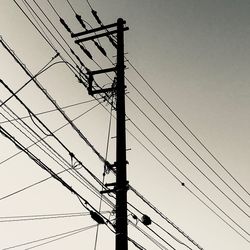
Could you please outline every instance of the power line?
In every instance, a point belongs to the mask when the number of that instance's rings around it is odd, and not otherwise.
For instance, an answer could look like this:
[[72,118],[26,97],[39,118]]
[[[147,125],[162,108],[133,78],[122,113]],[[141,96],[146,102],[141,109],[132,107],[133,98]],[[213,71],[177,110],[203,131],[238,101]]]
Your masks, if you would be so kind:
[[135,67],[128,59],[129,66],[130,65],[140,77],[146,84],[150,89],[159,99],[164,105],[177,119],[187,130],[211,156],[226,172],[249,196],[250,194],[243,186],[225,167],[218,159],[205,145],[194,133],[174,111],[153,88],[149,83]]
[[[131,221],[130,220],[128,221],[129,223],[130,224],[139,231],[145,236],[159,248],[163,250],[167,250],[169,249],[162,245],[162,244],[152,237],[142,229],[135,224]],[[168,243],[171,247],[172,249],[176,250],[175,248]]]
[[[74,121],[80,118],[84,115],[86,114],[101,104],[102,103],[98,103],[86,111],[82,113],[73,119],[71,120]],[[20,151],[16,153],[11,156],[0,162],[0,166],[1,165],[6,162],[15,157],[21,153],[23,152],[21,151]],[[54,134],[68,125],[70,124],[68,122],[63,125],[59,127],[51,133],[53,133]],[[40,141],[45,139],[48,136],[44,136],[44,137],[38,140],[34,143],[33,143],[26,148],[29,148],[35,145],[40,142]],[[8,122],[12,122],[12,120],[8,120],[10,121],[6,121]]]
[[82,212],[80,213],[73,213],[55,214],[34,215],[10,216],[1,216],[0,219],[0,223],[19,222],[29,221],[44,220],[52,219],[69,218],[80,217],[84,216],[88,216],[91,214],[88,212],[84,213]]
[[[190,247],[178,239],[165,229],[162,227],[157,223],[150,218],[150,223],[152,223],[156,225],[160,228],[166,233],[173,239],[180,244],[183,245],[191,250],[193,250]],[[144,225],[159,238],[164,241],[164,242],[168,244],[162,237],[153,230],[146,224],[133,213],[129,210],[131,212],[132,218],[136,220],[137,221],[136,224],[136,226],[138,221],[139,221]],[[129,205],[135,210],[143,216],[146,215],[140,211],[140,210],[130,203],[128,202]],[[198,247],[199,249],[204,250],[204,248],[203,248],[195,242],[193,241],[191,241],[194,245]],[[186,237],[186,235],[185,233],[184,235],[189,241],[190,239],[190,237]]]
[[[194,149],[184,138],[166,119],[163,116],[147,99],[130,80],[126,78],[127,80],[130,84],[144,100],[158,115],[178,136],[192,151],[213,173],[232,191],[241,201],[249,207],[250,207],[248,203],[222,178],[211,166],[211,165],[206,162]],[[127,96],[130,101],[149,119],[141,109],[135,103],[131,98]],[[249,216],[247,213],[246,215],[249,217]],[[157,129],[159,130],[158,127]],[[245,213],[244,211],[243,213]]]
[[[36,144],[40,149],[61,166],[71,175],[87,188],[90,191],[99,197],[99,190],[90,182],[78,172],[75,168],[76,167],[71,167],[71,166],[67,161],[67,160],[57,153],[52,147],[39,137],[47,149],[49,149],[50,153],[48,153],[38,145]],[[33,139],[32,139],[28,136],[21,130],[18,127],[12,123],[19,131],[27,137],[34,143],[35,143]],[[115,205],[112,203],[105,197],[105,202],[111,206],[112,207]],[[30,128],[27,124],[23,122],[24,124],[38,136],[33,129]],[[58,159],[62,162],[60,163],[53,157],[52,157],[51,153]],[[72,173],[68,171],[70,169],[75,173],[79,176],[77,177]],[[66,168],[62,166],[64,165],[61,164],[65,164],[66,166]],[[67,169],[67,167],[69,164],[69,169]],[[94,180],[98,180],[97,178]],[[103,182],[101,185],[103,186]],[[83,179],[84,183],[82,181]],[[63,161],[60,160],[62,159]],[[78,178],[80,177],[81,179]]]
[[[7,250],[23,246],[25,246],[36,243],[47,240],[49,240],[51,241],[49,241],[45,242],[38,245],[33,246],[28,248],[26,248],[26,250],[30,249],[47,244],[51,243],[58,240],[71,236],[81,232],[86,231],[97,226],[96,224],[94,225],[88,226],[81,228],[73,230],[58,234],[50,236],[35,240],[27,242],[13,246],[8,247],[1,250]],[[58,239],[54,239],[52,238],[56,238]],[[49,239],[53,239],[52,241]]]
[[0,133],[5,137],[11,141],[15,146],[21,150],[33,161],[39,166],[47,172],[56,180],[59,182],[67,189],[79,199],[84,208],[90,212],[94,213],[101,218],[103,218],[105,219],[104,223],[105,225],[112,224],[109,220],[99,213],[88,201],[84,198],[73,188],[60,177],[46,165],[32,153],[26,148],[18,141],[12,136],[3,128],[0,125]]
[[[63,110],[73,107],[79,106],[83,104],[85,104],[96,101],[97,100],[94,99],[90,100],[79,102],[72,104],[64,106],[61,107],[62,111]],[[50,113],[57,111],[59,110],[57,109],[52,109],[44,111],[37,113],[34,114],[37,116],[42,115]],[[17,119],[10,120],[11,122],[19,120],[24,120],[22,119],[30,118],[30,116],[23,116]],[[0,122],[0,124],[4,124],[10,122],[8,121],[4,121]],[[0,99],[1,104],[2,106],[3,102]]]
[[[184,158],[200,172],[215,188],[222,194],[234,205],[243,213],[249,218],[250,217],[248,213],[246,212],[235,202],[223,191],[213,182],[198,166],[184,153],[183,152],[163,131],[163,130],[159,128],[159,127],[135,102],[128,96],[127,97],[133,104],[150,122],[170,143],[179,151]],[[199,158],[203,160],[203,162],[205,162],[201,157]]]

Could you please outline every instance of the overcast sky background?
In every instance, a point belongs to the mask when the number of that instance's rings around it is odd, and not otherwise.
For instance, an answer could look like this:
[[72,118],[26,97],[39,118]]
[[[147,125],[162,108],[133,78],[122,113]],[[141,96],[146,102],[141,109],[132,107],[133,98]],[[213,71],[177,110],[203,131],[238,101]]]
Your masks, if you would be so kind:
[[[249,113],[250,101],[249,67],[250,63],[250,2],[246,0],[235,1],[229,0],[196,1],[192,0],[122,0],[98,0],[89,2],[97,12],[104,24],[114,23],[120,16],[125,19],[129,28],[125,35],[125,45],[126,57],[147,80],[153,88],[246,190],[250,191],[250,156]],[[145,117],[127,98],[127,114],[131,120],[127,122],[127,127],[159,161],[155,160],[131,135],[127,134],[128,160],[128,179],[132,185],[178,226],[205,249],[249,250],[250,231],[249,214],[250,196],[238,185],[190,134],[127,63],[126,76],[154,107],[241,198],[237,197],[162,120],[127,81],[128,95],[195,165],[192,165]],[[58,182],[50,180],[27,190],[4,199],[7,195],[44,178],[49,176],[22,153],[6,162],[2,162],[17,152],[17,148],[1,135],[0,146],[0,217],[11,216],[79,212],[86,212],[76,197],[68,191]],[[0,0],[0,34],[34,75],[56,54],[35,29],[13,1]],[[17,222],[4,222],[0,219],[0,250],[9,247],[94,224],[93,220],[88,217]],[[61,107],[92,99],[84,88],[64,64],[57,64],[38,77],[41,84]],[[109,114],[100,105],[74,122],[77,126],[103,156],[105,156],[109,122]],[[101,179],[104,165],[68,125],[56,134],[85,165]],[[29,79],[5,49],[0,44],[0,77],[15,91]],[[94,249],[96,228],[40,247],[40,249]],[[32,82],[17,95],[36,113],[51,110],[53,106]],[[46,1],[38,0],[39,5],[89,69],[98,70],[97,66],[80,51],[59,21],[58,17]],[[130,191],[128,197],[130,202],[192,248],[197,249]],[[60,15],[76,33],[82,30],[66,0],[50,0]],[[181,171],[221,208],[222,212],[210,202],[186,179],[165,158],[134,126],[133,121]],[[98,26],[86,1],[72,0],[70,2],[77,12],[94,27]],[[114,249],[114,235],[104,226],[100,226],[97,249]],[[98,210],[100,200],[65,173],[61,176],[74,187]],[[39,116],[52,131],[67,123],[57,111]],[[0,120],[2,126],[26,146],[32,143],[23,135],[1,115]],[[159,249],[133,227],[129,226],[130,236],[147,249]],[[104,68],[112,64],[88,41],[86,46],[91,52],[96,61]],[[97,103],[93,102],[69,108],[64,111],[73,119]],[[61,167],[56,164],[37,148],[32,146],[31,151],[47,163],[54,171],[62,171]],[[152,224],[151,228],[161,235],[177,249],[188,249]],[[13,98],[6,104],[20,116],[28,116],[27,111]],[[27,0],[31,5],[68,51],[68,47],[57,35],[33,1]],[[116,52],[105,38],[100,40],[110,57],[114,62]],[[70,162],[70,156],[50,137],[45,140],[52,145]],[[108,159],[111,163],[115,161],[115,139],[111,139]],[[50,34],[46,31],[53,44],[65,59],[73,63]],[[216,213],[242,235],[245,239],[238,234],[196,198],[196,194],[201,199]],[[233,204],[198,171],[195,166],[222,190],[237,206]],[[3,102],[10,94],[1,84],[0,89],[0,98]],[[102,84],[110,84],[111,80],[104,76],[97,79]],[[187,188],[181,186],[179,182],[165,169],[163,165],[181,180]],[[26,13],[32,18],[23,1],[17,1]],[[115,120],[112,119],[111,137],[115,137]],[[114,177],[110,172],[105,182],[114,181]],[[34,245],[26,245],[15,249],[26,249]],[[36,128],[37,133],[44,137],[44,132]],[[25,120],[34,128],[31,118]],[[110,210],[107,205],[103,205],[103,211]],[[142,224],[137,223],[143,230],[148,231]],[[137,249],[130,242],[129,249]],[[10,118],[2,109],[1,113]],[[187,187],[195,194],[189,193]],[[240,228],[232,222],[237,222]],[[232,220],[226,217],[225,212]]]

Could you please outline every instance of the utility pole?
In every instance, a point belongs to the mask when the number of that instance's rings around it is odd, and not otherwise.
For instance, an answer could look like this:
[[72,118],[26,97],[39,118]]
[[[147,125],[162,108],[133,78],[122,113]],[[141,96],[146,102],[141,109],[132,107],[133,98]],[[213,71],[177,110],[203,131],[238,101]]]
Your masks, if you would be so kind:
[[[116,128],[116,162],[113,164],[116,172],[116,183],[110,183],[109,186],[114,186],[113,190],[107,190],[102,193],[115,192],[116,196],[116,221],[115,225],[116,237],[116,250],[128,250],[128,240],[127,217],[127,191],[128,187],[126,165],[127,165],[126,154],[126,141],[125,112],[125,81],[124,77],[125,75],[124,52],[124,31],[129,29],[124,26],[126,22],[121,18],[119,18],[116,23],[74,34],[71,34],[72,37],[79,37],[88,34],[95,33],[95,35],[85,38],[76,39],[75,43],[79,44],[85,41],[91,40],[102,37],[111,35],[117,33],[117,39],[116,46],[117,52],[117,63],[115,67],[93,71],[89,71],[88,88],[87,88],[90,95],[105,93],[112,91],[116,92],[116,121],[117,119]],[[112,71],[116,72],[116,85],[112,88],[94,89],[92,85],[94,79],[94,75],[106,73]],[[108,29],[116,27],[116,30],[111,31]],[[98,35],[96,32],[103,31],[106,31]]]
[[126,156],[126,139],[125,116],[125,87],[124,72],[125,68],[124,61],[124,23],[123,19],[118,19],[117,24],[117,83],[117,99],[116,104],[117,122],[117,126],[116,157],[116,250],[127,250],[128,248],[127,216],[127,174],[126,167],[127,163]]

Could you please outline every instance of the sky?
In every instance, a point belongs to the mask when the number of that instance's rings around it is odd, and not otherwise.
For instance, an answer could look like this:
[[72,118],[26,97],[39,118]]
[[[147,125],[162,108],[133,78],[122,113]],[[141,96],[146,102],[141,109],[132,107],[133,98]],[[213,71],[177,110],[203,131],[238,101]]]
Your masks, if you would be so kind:
[[[250,157],[249,151],[250,145],[249,125],[250,89],[249,78],[250,52],[249,46],[250,34],[249,1],[215,0],[155,0],[115,0],[97,0],[88,2],[84,0],[52,0],[20,1],[0,0],[0,34],[2,38],[34,75],[48,64],[56,63],[37,76],[40,85],[65,112],[99,153],[111,163],[115,162],[115,118],[110,119],[110,105],[105,102],[99,104],[78,81],[71,69],[78,62],[70,51],[71,47],[90,70],[111,67],[110,60],[115,63],[116,51],[105,37],[99,41],[108,54],[109,60],[90,42],[83,43],[91,53],[95,61],[88,58],[79,48],[59,21],[58,14],[76,34],[82,30],[69,4],[87,23],[89,29],[98,25],[91,13],[90,3],[104,24],[114,23],[121,16],[130,30],[125,32],[126,81],[127,89],[126,99],[127,129],[127,168],[129,184],[135,189],[172,222],[167,222],[130,190],[128,191],[129,211],[129,236],[146,249],[199,249],[172,226],[177,226],[204,249],[210,250],[245,250],[249,249]],[[77,197],[57,181],[51,179],[24,190],[28,186],[49,177],[47,173],[22,152],[8,139],[1,134],[0,145],[1,152],[0,161],[0,249],[75,249],[95,249],[97,226]],[[99,192],[102,188],[69,155],[66,148],[102,181],[104,164],[71,127],[58,111],[47,112],[56,109],[34,82],[30,82],[17,95],[34,114],[45,113],[37,116],[59,140],[51,136],[36,118],[13,96],[1,107],[0,126],[55,172],[74,166]],[[0,43],[0,77],[14,93],[30,79]],[[93,193],[85,186],[70,175],[68,171],[59,175],[98,211],[100,204],[100,193]],[[107,226],[101,225],[98,230],[96,249],[115,249],[115,236]],[[115,74],[97,76],[96,81],[103,87],[111,85]],[[109,205],[102,201],[101,212],[113,222],[115,218]],[[141,218],[141,213],[149,215],[153,222],[148,228],[131,215]],[[3,103],[11,94],[1,82],[0,89],[0,99]],[[46,34],[49,44],[23,14],[18,5],[35,23],[42,34]],[[116,177],[111,173],[106,173],[104,183],[114,182]],[[45,137],[44,142],[28,147],[40,137]],[[70,236],[75,230],[94,225],[84,231]],[[142,232],[157,240],[161,245],[154,244]],[[9,122],[16,115],[27,118],[21,120]],[[130,242],[129,249],[139,249]],[[56,54],[55,49],[62,56],[52,59]],[[52,148],[59,153],[52,155]],[[114,203],[114,198],[106,196]],[[68,217],[58,218],[60,214]],[[54,27],[61,33],[60,37]]]

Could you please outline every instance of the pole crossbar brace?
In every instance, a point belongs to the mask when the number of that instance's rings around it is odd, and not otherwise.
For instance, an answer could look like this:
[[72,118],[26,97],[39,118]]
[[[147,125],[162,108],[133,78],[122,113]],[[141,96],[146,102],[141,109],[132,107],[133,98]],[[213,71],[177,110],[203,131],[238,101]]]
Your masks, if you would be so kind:
[[[114,31],[108,31],[104,33],[99,34],[84,38],[79,39],[75,41],[76,44],[80,44],[79,43],[91,40],[95,40],[94,39],[102,37],[111,35],[117,33],[117,30],[112,30]],[[124,31],[128,30],[129,29],[128,27],[124,27],[123,30]]]
[[[114,24],[111,24],[100,27],[85,31],[77,33],[72,33],[71,37],[73,38],[88,34],[95,33],[99,31],[106,30],[110,28],[117,27],[117,23],[112,23]],[[123,20],[123,24],[126,24],[126,22],[127,21]]]

